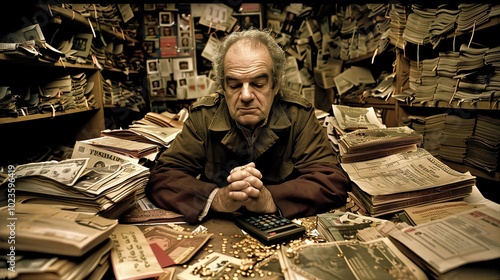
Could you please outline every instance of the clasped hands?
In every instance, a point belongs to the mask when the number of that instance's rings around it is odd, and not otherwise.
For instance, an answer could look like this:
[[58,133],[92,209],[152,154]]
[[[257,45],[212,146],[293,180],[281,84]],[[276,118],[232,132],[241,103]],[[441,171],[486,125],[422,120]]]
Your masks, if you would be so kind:
[[219,212],[234,212],[244,205],[247,210],[254,212],[267,213],[273,213],[277,211],[277,208],[268,189],[264,185],[261,180],[262,178],[262,174],[256,167],[254,162],[234,168],[230,173],[227,179],[229,185],[220,189],[217,193],[212,204],[212,209]]

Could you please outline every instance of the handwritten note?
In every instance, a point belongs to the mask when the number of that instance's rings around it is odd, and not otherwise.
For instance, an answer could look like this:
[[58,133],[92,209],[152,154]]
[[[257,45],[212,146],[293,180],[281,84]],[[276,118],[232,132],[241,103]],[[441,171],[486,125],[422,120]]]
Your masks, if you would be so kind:
[[141,279],[160,276],[164,271],[158,262],[149,244],[144,235],[138,227],[134,225],[118,225],[114,231],[110,236],[113,242],[113,247],[111,251],[111,260],[115,276],[117,280],[124,280]]

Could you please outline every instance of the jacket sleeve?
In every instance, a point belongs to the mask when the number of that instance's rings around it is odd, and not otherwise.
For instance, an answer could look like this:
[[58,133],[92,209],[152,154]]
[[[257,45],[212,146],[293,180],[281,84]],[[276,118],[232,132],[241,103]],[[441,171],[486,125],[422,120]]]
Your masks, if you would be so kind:
[[282,182],[272,185],[266,186],[272,194],[274,201],[284,216],[289,218],[306,216],[310,216],[336,208],[345,205],[347,197],[347,192],[350,188],[350,180],[346,173],[339,167],[332,148],[324,130],[317,120],[313,110],[299,110],[294,112],[290,111],[295,122],[293,129],[295,132],[292,157],[294,167],[292,173]]
[[350,186],[350,181],[345,173],[334,163],[328,163],[315,163],[295,170],[290,179],[280,184],[270,185],[265,186],[269,189],[278,208],[285,217],[290,218],[312,216],[345,205],[347,195],[347,191]]
[[206,182],[196,179],[203,171],[206,159],[203,140],[196,132],[190,118],[185,123],[181,132],[177,135],[170,148],[165,151],[160,157],[155,167],[152,168],[149,180],[145,190],[147,197],[156,205],[161,208],[172,210],[184,215],[187,222],[193,224],[198,222],[198,217],[205,206],[210,193],[218,186],[214,183]]

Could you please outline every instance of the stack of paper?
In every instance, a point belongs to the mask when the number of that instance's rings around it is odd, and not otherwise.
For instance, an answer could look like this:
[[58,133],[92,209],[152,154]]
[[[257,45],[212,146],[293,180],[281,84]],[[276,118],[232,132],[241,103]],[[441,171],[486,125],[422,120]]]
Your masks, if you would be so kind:
[[467,146],[467,140],[473,133],[476,121],[475,118],[463,118],[457,115],[448,114],[445,118],[445,126],[443,132],[441,136],[441,141],[439,149],[439,157],[442,159],[454,162],[463,163],[466,154]]
[[468,165],[490,172],[498,171],[499,167],[500,151],[500,119],[484,115],[478,115],[474,133],[467,141],[467,150],[464,162]]
[[500,257],[500,244],[499,225],[500,213],[486,206],[481,206],[439,219],[408,228],[402,231],[394,231],[389,234],[389,238],[401,251],[434,279],[456,279],[464,277],[466,279],[493,279],[498,278],[498,261]]
[[423,138],[420,133],[406,126],[400,127],[381,128],[365,129],[359,129],[355,131],[347,133],[340,137],[339,144],[341,158],[341,162],[347,163],[372,159],[398,153],[410,151],[415,151],[422,142]]
[[58,162],[54,161],[43,162],[20,165],[16,169],[16,188],[17,200],[23,203],[39,203],[70,206],[75,208],[82,212],[97,214],[103,217],[112,218],[117,218],[130,207],[130,203],[135,200],[135,195],[137,191],[145,187],[149,176],[149,169],[143,166],[129,162],[111,167],[87,167],[88,158],[82,159],[70,159]]
[[118,221],[76,211],[76,207],[62,207],[44,204],[18,204],[13,207],[6,207],[0,208],[0,216],[5,220],[10,222],[11,227],[0,227],[0,245],[2,249],[10,250],[11,254],[15,258],[13,270],[16,279],[84,279],[89,276],[102,275],[109,266],[107,261],[112,245],[109,236],[118,225]]
[[353,182],[352,192],[363,204],[364,208],[374,217],[401,211],[406,207],[429,204],[463,198],[471,193],[477,179],[468,172],[464,173],[453,170],[423,149],[419,148],[417,150],[360,162],[348,163],[341,163],[342,167]]

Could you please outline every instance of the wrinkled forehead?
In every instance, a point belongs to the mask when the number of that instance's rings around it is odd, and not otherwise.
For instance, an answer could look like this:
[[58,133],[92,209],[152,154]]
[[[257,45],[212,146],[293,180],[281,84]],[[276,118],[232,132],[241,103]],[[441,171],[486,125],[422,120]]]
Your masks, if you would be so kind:
[[245,38],[235,42],[234,44],[229,47],[228,52],[232,52],[241,53],[241,52],[245,53],[248,51],[264,50],[268,53],[269,53],[265,45],[261,42],[257,40],[252,40],[248,38]]

